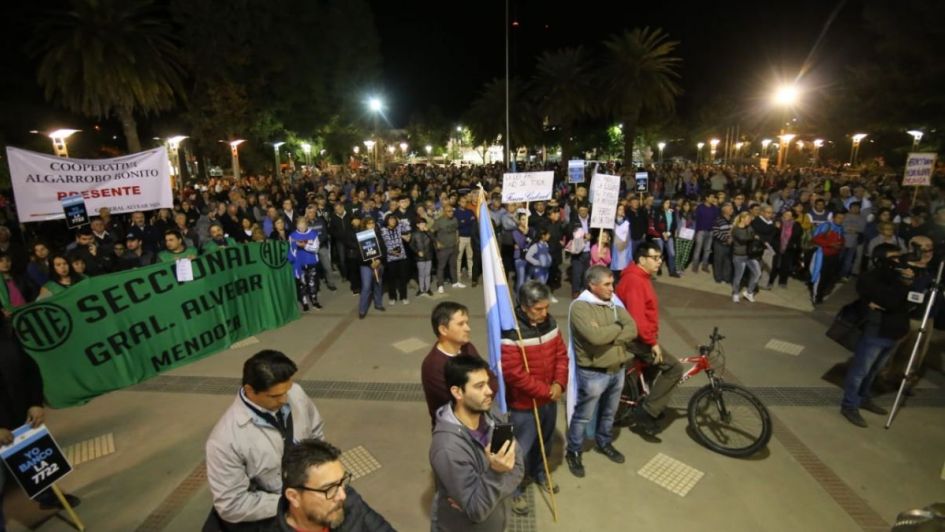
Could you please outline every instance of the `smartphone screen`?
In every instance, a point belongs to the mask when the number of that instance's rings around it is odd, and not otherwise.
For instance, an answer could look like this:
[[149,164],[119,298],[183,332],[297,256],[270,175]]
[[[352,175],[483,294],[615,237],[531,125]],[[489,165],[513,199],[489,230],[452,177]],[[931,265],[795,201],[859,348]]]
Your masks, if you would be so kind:
[[514,435],[513,432],[513,424],[496,424],[492,433],[491,448],[491,452],[494,454],[498,453],[506,442],[512,440]]

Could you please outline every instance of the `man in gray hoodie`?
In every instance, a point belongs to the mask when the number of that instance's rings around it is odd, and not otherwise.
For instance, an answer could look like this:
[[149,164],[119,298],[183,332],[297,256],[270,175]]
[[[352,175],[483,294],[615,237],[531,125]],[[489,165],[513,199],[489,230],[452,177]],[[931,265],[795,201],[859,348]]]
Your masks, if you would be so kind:
[[450,359],[444,368],[445,380],[451,395],[451,402],[439,408],[429,455],[436,481],[436,488],[432,508],[432,531],[437,532],[501,532],[505,530],[510,497],[524,477],[523,458],[517,453],[514,439],[505,443],[494,455],[491,451],[491,441],[497,418],[490,413],[493,401],[493,392],[489,385],[488,364],[482,359],[466,355],[459,355]]

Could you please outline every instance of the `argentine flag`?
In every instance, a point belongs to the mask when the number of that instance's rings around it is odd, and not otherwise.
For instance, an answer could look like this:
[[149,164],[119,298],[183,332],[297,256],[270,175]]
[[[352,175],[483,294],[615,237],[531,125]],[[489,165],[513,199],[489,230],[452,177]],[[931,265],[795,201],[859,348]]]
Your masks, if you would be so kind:
[[501,334],[503,330],[514,329],[517,324],[511,304],[508,285],[487,205],[484,192],[480,190],[479,199],[479,226],[481,249],[484,296],[487,324],[489,364],[498,381],[498,388],[495,392],[495,400],[501,413],[506,414],[505,386],[501,360]]

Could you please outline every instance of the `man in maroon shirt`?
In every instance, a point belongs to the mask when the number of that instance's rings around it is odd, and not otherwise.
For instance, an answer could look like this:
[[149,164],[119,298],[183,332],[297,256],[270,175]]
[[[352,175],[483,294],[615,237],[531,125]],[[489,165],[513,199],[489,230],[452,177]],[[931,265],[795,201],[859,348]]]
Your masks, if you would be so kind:
[[[445,381],[444,368],[447,361],[460,354],[469,355],[481,358],[477,350],[470,341],[470,332],[468,308],[458,302],[445,301],[438,304],[434,309],[431,316],[431,323],[437,342],[422,362],[421,373],[421,380],[431,420],[431,426],[436,426],[435,411],[443,405],[450,402],[451,396]],[[496,377],[490,371],[490,388],[498,391]]]

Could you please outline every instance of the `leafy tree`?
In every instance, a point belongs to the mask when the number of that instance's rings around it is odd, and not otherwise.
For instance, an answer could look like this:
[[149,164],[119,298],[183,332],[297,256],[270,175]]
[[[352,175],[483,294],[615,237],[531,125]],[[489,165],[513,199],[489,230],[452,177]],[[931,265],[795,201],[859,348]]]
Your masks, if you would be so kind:
[[535,75],[532,81],[532,90],[540,116],[545,117],[555,133],[554,137],[561,146],[561,164],[565,169],[573,151],[575,128],[577,123],[590,113],[592,88],[589,78],[589,57],[582,46],[544,53],[539,57]]
[[[506,100],[505,80],[496,78],[486,84],[466,115],[465,123],[468,123],[475,143],[490,144],[504,138],[506,130],[505,110]],[[517,147],[532,146],[540,140],[542,131],[541,122],[526,92],[526,86],[521,80],[513,78],[509,83],[510,131],[510,148],[514,151]]]
[[51,12],[36,31],[37,37],[30,45],[31,53],[39,59],[38,80],[48,100],[57,102],[70,111],[97,118],[116,117],[120,120],[130,153],[141,150],[135,114],[147,115],[172,108],[183,91],[180,54],[166,11],[151,0],[71,0],[69,10]]

